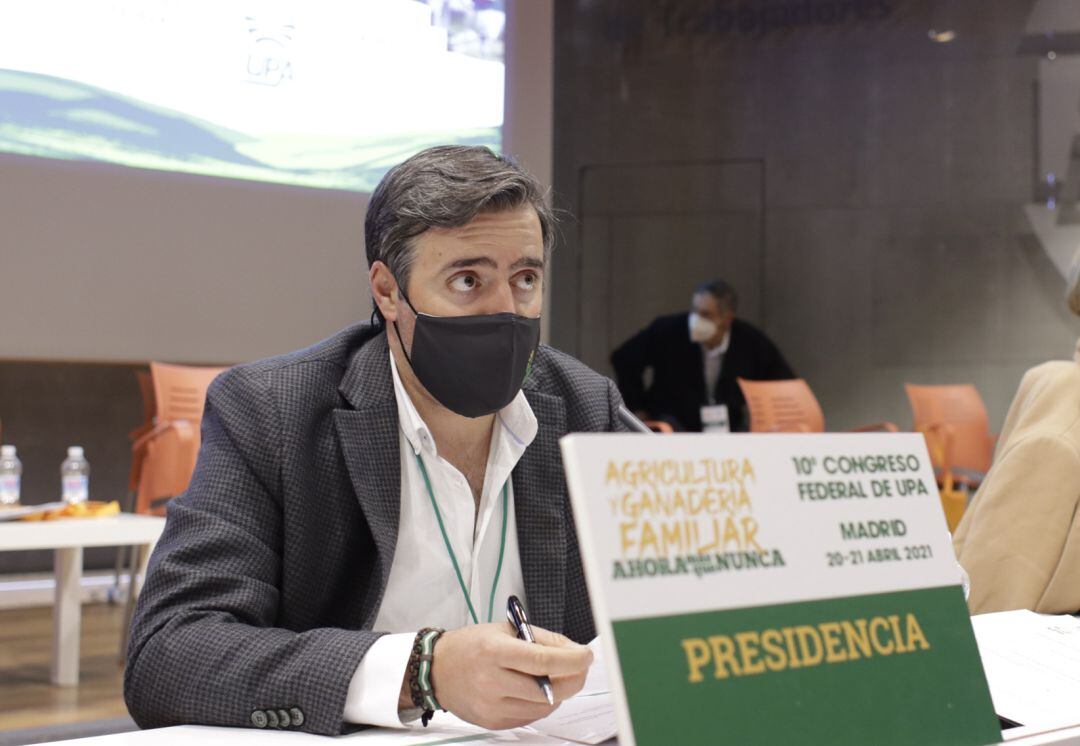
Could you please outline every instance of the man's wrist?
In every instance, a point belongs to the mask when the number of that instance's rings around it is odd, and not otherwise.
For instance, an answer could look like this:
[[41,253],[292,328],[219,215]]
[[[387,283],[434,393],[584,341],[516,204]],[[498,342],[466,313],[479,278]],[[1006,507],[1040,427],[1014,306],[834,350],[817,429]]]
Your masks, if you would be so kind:
[[[424,628],[417,633],[407,667],[403,690],[399,695],[399,711],[410,706],[420,709],[423,724],[425,727],[436,709],[443,709],[436,698],[431,674],[435,647],[444,630],[437,628]],[[408,700],[404,702],[406,695]]]

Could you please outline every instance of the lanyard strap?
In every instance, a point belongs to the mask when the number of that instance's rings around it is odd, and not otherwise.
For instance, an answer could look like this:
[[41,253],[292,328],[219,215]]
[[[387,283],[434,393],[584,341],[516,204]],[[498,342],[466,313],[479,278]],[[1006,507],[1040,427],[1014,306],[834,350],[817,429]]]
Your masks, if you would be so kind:
[[[480,624],[465,583],[456,557],[445,529],[444,523],[433,492],[430,479],[423,460],[418,453],[414,453],[426,486],[427,491],[443,540],[469,611],[474,624]],[[493,616],[494,600],[503,562],[506,542],[508,518],[508,479],[502,490],[502,528],[498,560],[489,598],[489,611],[487,617],[487,622],[491,623]]]

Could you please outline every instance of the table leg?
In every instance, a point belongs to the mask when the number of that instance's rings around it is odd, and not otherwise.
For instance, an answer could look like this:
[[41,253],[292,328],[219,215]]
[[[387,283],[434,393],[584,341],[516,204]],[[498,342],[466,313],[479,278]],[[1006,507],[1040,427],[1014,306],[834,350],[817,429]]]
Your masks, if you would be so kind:
[[149,560],[156,545],[156,542],[146,544],[139,548],[141,552],[138,559],[138,584],[136,588],[136,597],[141,591],[143,584],[145,583]]
[[62,686],[77,686],[79,677],[80,637],[81,625],[81,586],[83,551],[81,547],[54,549],[55,597],[53,611],[54,638],[51,677],[51,683]]

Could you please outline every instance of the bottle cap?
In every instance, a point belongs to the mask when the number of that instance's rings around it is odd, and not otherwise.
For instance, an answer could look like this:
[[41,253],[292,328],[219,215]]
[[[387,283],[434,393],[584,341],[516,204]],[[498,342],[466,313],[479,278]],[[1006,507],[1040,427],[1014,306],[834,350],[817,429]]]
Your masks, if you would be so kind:
[[68,448],[68,458],[73,459],[80,459],[84,458],[84,451],[83,447],[79,446],[72,446]]
[[0,458],[12,458],[16,457],[16,446],[12,445],[4,445],[0,447]]

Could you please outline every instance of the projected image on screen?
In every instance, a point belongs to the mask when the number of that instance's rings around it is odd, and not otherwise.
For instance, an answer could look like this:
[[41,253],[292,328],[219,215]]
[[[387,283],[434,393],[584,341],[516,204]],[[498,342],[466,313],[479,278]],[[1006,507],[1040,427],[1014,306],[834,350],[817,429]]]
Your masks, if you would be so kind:
[[480,144],[499,149],[503,114],[503,36],[505,17],[503,0],[38,0],[4,6],[0,28],[0,151],[60,159],[100,161],[136,167],[369,192],[389,167],[426,146],[443,143]]

